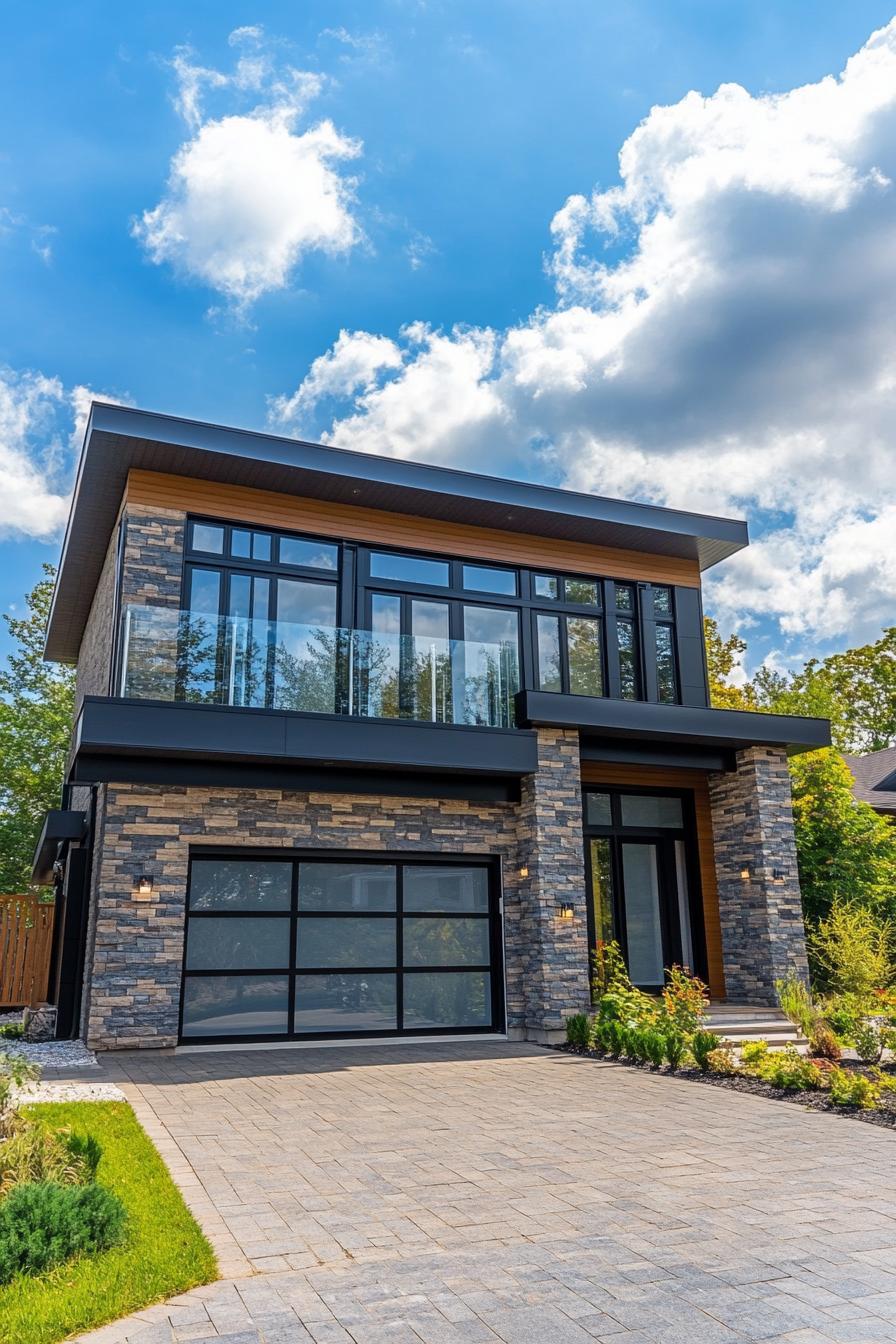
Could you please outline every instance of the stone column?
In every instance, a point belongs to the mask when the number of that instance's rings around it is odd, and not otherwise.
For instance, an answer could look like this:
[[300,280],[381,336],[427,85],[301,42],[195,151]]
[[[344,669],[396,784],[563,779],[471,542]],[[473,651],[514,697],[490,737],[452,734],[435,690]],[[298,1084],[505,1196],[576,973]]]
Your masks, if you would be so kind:
[[807,981],[808,973],[791,804],[790,781],[786,755],[781,749],[755,745],[736,754],[736,771],[709,775],[725,981],[729,1001],[770,1005],[776,1004],[775,980],[792,972]]
[[[549,1042],[563,1038],[565,1017],[588,1007],[590,1000],[579,742],[577,730],[542,728],[538,730],[538,771],[523,778],[520,809],[519,865],[529,873],[519,883],[520,917],[519,936],[525,1007],[523,1030],[527,1039]],[[573,918],[562,918],[560,904],[573,906]]]

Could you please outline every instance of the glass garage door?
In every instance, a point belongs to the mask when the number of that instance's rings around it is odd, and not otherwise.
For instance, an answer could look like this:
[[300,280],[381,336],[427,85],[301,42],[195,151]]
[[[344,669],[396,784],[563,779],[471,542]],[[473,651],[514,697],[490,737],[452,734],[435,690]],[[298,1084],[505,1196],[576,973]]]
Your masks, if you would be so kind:
[[378,861],[314,856],[292,860],[232,857],[193,859],[190,872],[180,1036],[184,1041],[211,1042],[313,1037],[495,1031],[503,1029],[500,930],[495,874],[489,861]]

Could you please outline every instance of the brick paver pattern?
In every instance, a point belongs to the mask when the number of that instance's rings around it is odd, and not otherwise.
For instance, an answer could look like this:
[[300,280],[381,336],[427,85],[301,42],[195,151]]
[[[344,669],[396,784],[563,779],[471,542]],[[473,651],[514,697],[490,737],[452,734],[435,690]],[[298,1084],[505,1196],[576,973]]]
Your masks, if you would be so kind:
[[121,1083],[218,1251],[223,1279],[86,1336],[94,1344],[153,1344],[212,1340],[238,1344],[542,1344],[709,1344],[759,1339],[801,1344],[896,1341],[896,1135],[868,1125],[768,1100],[522,1045],[484,1042],[265,1052],[107,1056],[103,1073]]

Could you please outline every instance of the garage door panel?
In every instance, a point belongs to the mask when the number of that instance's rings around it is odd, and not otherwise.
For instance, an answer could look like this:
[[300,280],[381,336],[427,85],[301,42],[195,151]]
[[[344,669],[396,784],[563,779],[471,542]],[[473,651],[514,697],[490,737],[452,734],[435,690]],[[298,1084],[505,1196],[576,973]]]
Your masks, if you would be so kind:
[[431,865],[405,865],[403,872],[403,908],[405,912],[458,913],[477,913],[488,914],[490,906],[488,869],[481,866],[461,867]]
[[290,933],[291,921],[288,915],[269,918],[212,915],[190,920],[187,944],[186,970],[213,970],[290,969]]
[[404,974],[403,980],[404,1025],[412,1029],[445,1028],[465,1029],[486,1027],[491,1022],[490,975],[485,971],[448,972]]
[[374,1032],[395,1031],[397,1027],[397,974],[357,974],[301,975],[297,977],[294,1022],[295,1033]]
[[406,916],[403,920],[404,966],[460,966],[465,965],[488,966],[490,961],[489,940],[490,931],[488,918]]
[[300,915],[297,924],[296,964],[300,968],[322,969],[332,967],[395,967],[397,962],[396,937],[396,922],[393,917],[353,916],[334,918]]
[[500,911],[491,860],[357,859],[350,855],[295,855],[287,859],[229,853],[219,858],[204,853],[192,859],[188,899],[181,1034],[186,1041],[297,1038],[420,1032],[483,1031],[502,1028]]
[[193,860],[191,867],[190,910],[291,910],[293,863],[281,861],[211,859]]
[[191,977],[185,980],[182,1033],[185,1038],[242,1036],[261,1037],[272,1034],[286,1034],[289,1029],[289,975],[274,976],[213,976]]
[[299,865],[299,910],[316,911],[395,911],[397,898],[397,872],[395,866],[358,863],[336,863],[302,861]]

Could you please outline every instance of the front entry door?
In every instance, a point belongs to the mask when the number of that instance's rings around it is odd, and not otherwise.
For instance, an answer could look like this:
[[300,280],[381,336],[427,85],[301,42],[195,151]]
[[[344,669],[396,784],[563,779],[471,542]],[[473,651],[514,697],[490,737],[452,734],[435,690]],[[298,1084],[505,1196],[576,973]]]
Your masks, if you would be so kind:
[[665,982],[665,971],[674,964],[685,965],[697,974],[706,977],[705,952],[693,840],[684,796],[618,793],[603,790],[585,793],[586,862],[589,890],[589,941],[592,952],[598,942],[618,941],[633,985],[648,992],[658,992]]

